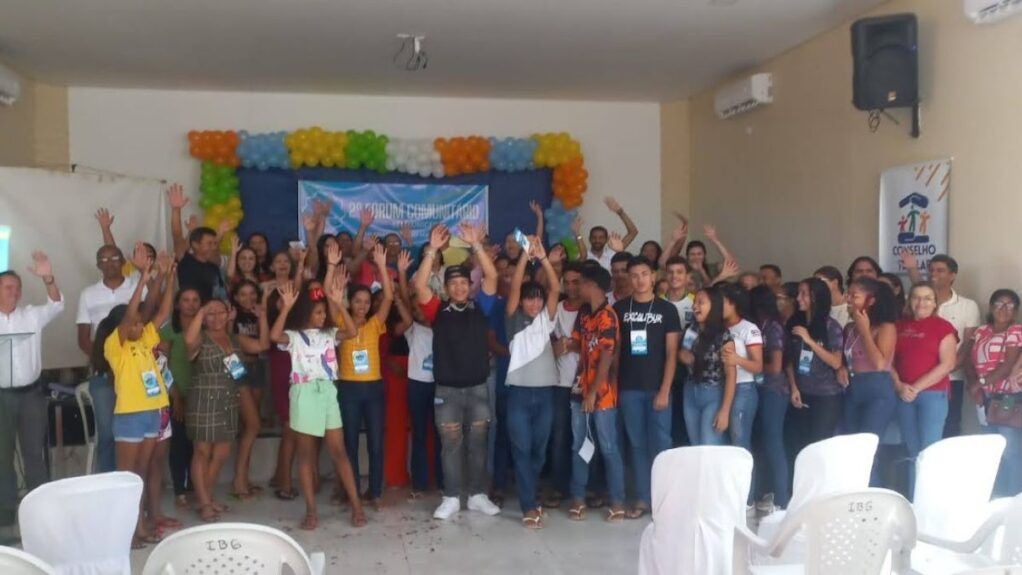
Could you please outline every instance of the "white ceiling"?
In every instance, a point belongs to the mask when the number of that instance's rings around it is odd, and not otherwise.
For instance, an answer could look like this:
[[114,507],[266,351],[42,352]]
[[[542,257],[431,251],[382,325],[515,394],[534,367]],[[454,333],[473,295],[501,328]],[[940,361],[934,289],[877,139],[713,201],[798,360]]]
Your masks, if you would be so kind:
[[[162,88],[612,100],[668,100],[691,95],[729,74],[765,60],[879,4],[880,0],[63,0],[0,0],[0,58],[43,81],[70,85]],[[405,72],[392,63],[399,31],[425,34],[430,67],[423,72]]]

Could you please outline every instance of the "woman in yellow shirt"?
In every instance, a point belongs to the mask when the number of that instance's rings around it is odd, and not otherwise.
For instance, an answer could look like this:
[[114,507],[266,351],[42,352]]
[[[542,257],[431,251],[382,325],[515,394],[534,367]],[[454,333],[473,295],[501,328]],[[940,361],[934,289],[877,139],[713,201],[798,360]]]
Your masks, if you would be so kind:
[[369,464],[369,487],[362,499],[376,507],[382,494],[383,480],[383,440],[385,397],[382,379],[379,343],[380,335],[386,332],[386,322],[393,300],[393,286],[387,269],[385,250],[380,243],[373,248],[372,256],[382,282],[382,298],[375,314],[370,315],[372,293],[368,287],[359,285],[352,288],[349,295],[349,310],[358,335],[342,341],[339,348],[339,372],[338,391],[340,408],[344,424],[344,436],[347,452],[352,454],[351,461],[356,481],[360,478],[358,457],[359,433],[364,419],[366,423]]
[[[164,253],[159,258],[159,266],[155,265],[142,243],[137,243],[133,260],[141,275],[140,279],[127,306],[116,306],[97,329],[97,341],[103,341],[103,357],[113,378],[116,397],[113,424],[118,470],[135,472],[145,481],[157,440],[161,431],[161,413],[169,404],[164,375],[157,363],[154,351],[160,342],[156,326],[165,322],[172,309],[174,268],[173,260]],[[161,293],[159,310],[147,322],[140,310],[142,291],[149,284],[150,293]],[[158,537],[149,532],[141,509],[133,543],[134,548],[158,541]]]

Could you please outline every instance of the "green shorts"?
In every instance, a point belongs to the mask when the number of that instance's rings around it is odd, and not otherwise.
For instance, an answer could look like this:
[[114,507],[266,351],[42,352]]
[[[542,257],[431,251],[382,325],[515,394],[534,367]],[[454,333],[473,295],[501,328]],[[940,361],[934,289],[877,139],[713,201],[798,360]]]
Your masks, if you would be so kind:
[[337,396],[337,389],[331,380],[315,380],[291,385],[289,392],[290,405],[289,412],[291,429],[299,433],[323,438],[327,430],[338,429],[342,427],[342,421]]

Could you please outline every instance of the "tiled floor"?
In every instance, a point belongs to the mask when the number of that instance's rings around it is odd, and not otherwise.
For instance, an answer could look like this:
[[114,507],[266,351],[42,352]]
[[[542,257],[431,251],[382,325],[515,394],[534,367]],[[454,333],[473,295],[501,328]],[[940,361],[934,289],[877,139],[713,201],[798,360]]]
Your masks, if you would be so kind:
[[[367,509],[370,525],[356,530],[349,525],[347,512],[329,504],[325,488],[320,498],[320,528],[312,533],[296,528],[305,510],[300,500],[283,502],[266,493],[257,501],[233,504],[222,520],[261,523],[284,530],[309,552],[324,551],[327,557],[327,574],[355,573],[364,574],[475,574],[500,575],[597,573],[603,575],[634,573],[637,567],[640,535],[649,518],[608,525],[597,510],[591,510],[586,522],[578,523],[568,519],[563,508],[550,510],[544,530],[532,531],[521,528],[517,501],[509,500],[503,513],[495,517],[464,511],[449,522],[434,521],[431,516],[440,496],[432,496],[412,502],[406,500],[407,490],[393,490],[385,493],[384,506],[378,513]],[[175,509],[168,499],[164,512],[175,514],[189,526],[198,523],[193,514]],[[148,553],[147,549],[132,554],[133,573],[140,573]]]

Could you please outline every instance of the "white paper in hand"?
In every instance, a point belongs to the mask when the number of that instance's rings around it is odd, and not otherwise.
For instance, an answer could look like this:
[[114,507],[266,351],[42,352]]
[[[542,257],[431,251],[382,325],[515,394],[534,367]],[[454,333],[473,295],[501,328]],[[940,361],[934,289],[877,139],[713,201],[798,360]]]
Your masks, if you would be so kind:
[[578,452],[579,456],[588,464],[591,460],[595,453],[595,445],[590,438],[586,437],[583,443]]

